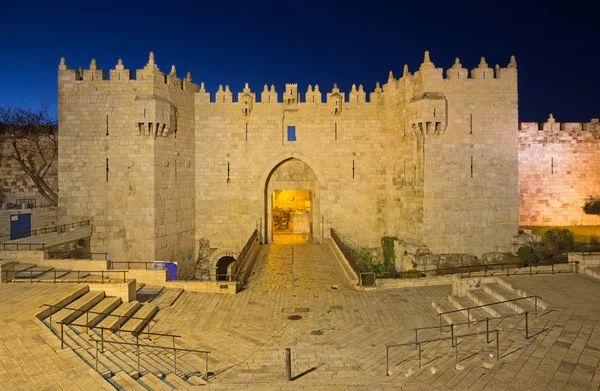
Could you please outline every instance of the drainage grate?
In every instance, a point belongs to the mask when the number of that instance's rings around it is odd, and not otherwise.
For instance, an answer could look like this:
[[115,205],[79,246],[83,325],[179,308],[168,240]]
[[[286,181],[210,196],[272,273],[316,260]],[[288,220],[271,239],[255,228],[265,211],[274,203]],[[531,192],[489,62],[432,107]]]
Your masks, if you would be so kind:
[[311,335],[323,335],[323,331],[321,330],[315,330],[311,332]]
[[300,315],[292,315],[287,318],[290,320],[298,320],[302,319],[302,316]]

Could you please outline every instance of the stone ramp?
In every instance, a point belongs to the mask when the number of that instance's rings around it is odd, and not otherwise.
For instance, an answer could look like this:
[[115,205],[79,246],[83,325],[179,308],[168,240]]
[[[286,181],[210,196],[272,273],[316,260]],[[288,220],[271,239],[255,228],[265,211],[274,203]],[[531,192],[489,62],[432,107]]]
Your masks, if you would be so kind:
[[328,244],[314,244],[307,243],[296,245],[283,245],[275,244],[262,246],[247,285],[252,289],[269,290],[320,290],[341,289],[351,289],[354,283],[350,280],[344,271],[339,261]]

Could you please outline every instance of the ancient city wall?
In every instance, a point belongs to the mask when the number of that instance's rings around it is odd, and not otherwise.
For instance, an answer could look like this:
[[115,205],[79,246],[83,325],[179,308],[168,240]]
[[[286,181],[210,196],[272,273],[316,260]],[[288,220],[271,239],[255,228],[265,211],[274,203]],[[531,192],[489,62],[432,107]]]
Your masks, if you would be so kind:
[[[73,219],[92,219],[94,229],[91,244],[93,252],[109,252],[113,260],[167,261],[191,252],[193,248],[193,217],[187,217],[184,224],[183,209],[192,205],[192,187],[191,145],[193,145],[192,112],[193,93],[198,89],[191,82],[178,79],[174,73],[167,77],[157,69],[152,54],[145,68],[137,71],[136,81],[120,61],[107,79],[104,71],[98,69],[94,60],[87,70],[69,70],[63,60],[59,68],[59,132],[61,139],[59,146],[59,204],[66,215]],[[176,140],[178,121],[180,131]],[[186,240],[190,243],[181,245]]]
[[[273,90],[263,91],[261,102],[252,101],[251,111],[247,114],[244,97],[233,103],[225,92],[217,92],[214,104],[202,89],[196,97],[196,161],[196,188],[197,238],[208,237],[213,247],[241,248],[252,231],[258,228],[270,242],[269,200],[271,191],[287,187],[294,189],[305,186],[317,197],[313,204],[313,239],[320,242],[322,233],[327,238],[331,226],[366,243],[377,243],[384,231],[385,185],[385,138],[381,131],[377,105],[365,102],[358,90],[351,94],[355,101],[347,102],[335,87],[325,101],[311,87],[305,96],[307,101],[299,103],[298,92],[285,91],[278,104],[277,93]],[[287,141],[287,126],[296,126],[297,141]],[[293,96],[294,102],[288,103],[287,96]],[[305,165],[310,168],[305,171],[299,168]]]
[[551,116],[544,124],[532,123],[522,123],[519,132],[519,182],[520,224],[524,226],[535,225],[553,226],[578,225],[600,225],[600,216],[585,215],[582,209],[586,196],[600,193],[600,124],[597,118],[588,123],[559,123]]

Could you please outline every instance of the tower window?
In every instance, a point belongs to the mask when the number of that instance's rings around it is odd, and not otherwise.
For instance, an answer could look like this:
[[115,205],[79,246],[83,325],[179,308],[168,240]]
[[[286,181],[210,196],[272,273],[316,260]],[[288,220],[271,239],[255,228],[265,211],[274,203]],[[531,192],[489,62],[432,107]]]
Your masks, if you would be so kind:
[[287,141],[296,141],[296,127],[294,126],[288,126],[287,129]]

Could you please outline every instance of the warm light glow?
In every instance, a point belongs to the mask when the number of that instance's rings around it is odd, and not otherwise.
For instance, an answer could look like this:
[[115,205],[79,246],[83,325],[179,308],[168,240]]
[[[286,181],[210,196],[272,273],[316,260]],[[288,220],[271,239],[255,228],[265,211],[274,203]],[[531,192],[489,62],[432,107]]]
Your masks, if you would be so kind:
[[294,244],[309,241],[311,234],[312,213],[311,212],[311,192],[308,190],[276,190],[272,195],[273,207],[272,211],[273,223],[273,237],[274,243],[289,244]]

